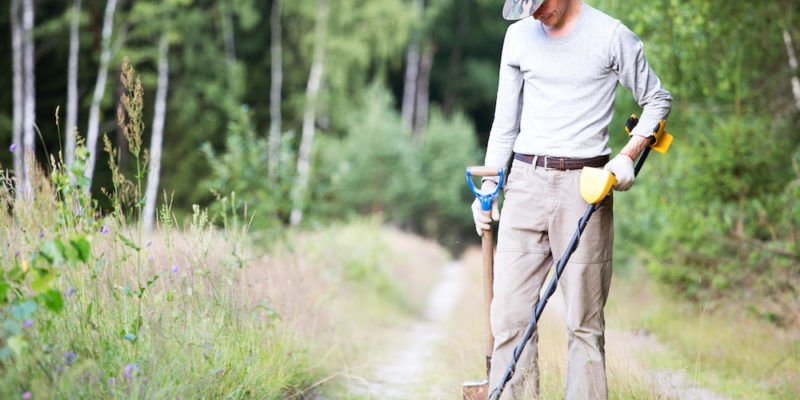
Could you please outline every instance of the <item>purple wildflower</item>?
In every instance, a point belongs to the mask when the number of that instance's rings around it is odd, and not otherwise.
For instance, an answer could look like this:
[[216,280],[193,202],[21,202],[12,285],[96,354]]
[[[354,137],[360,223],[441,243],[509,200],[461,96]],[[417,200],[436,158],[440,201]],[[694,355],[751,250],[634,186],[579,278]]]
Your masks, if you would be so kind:
[[46,234],[42,231],[40,231],[38,235],[39,238],[43,238],[45,235]]
[[100,233],[105,235],[106,234],[110,232],[109,228],[107,224],[105,224],[101,227],[100,232]]
[[115,379],[114,377],[110,377],[109,379],[108,377],[108,383],[109,385],[113,385],[115,383]]
[[171,271],[173,274],[177,274],[180,270],[179,266],[176,264],[171,266]]
[[133,363],[134,364],[129,364],[124,367],[123,371],[123,375],[128,379],[132,379],[135,373],[139,371],[139,368],[137,364]]
[[24,400],[28,400],[32,399],[32,393],[29,391],[27,391],[22,394],[22,399]]
[[224,375],[225,371],[224,367],[223,369],[219,369],[217,372],[218,374],[223,375]]
[[72,365],[76,358],[76,354],[75,353],[70,351],[67,351],[63,353],[64,363],[68,366]]
[[72,286],[71,286],[67,288],[65,292],[65,296],[66,298],[70,298],[76,291],[76,288]]
[[31,319],[28,319],[24,321],[22,325],[24,329],[25,328],[30,328],[34,323],[35,322]]
[[18,145],[15,143],[12,143],[9,147],[8,151],[12,153],[17,149]]

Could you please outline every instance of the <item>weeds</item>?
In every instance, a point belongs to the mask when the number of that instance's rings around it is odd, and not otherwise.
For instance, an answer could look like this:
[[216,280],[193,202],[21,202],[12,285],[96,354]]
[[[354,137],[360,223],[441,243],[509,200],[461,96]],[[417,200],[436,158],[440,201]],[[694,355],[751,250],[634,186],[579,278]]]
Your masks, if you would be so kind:
[[0,277],[0,398],[222,398],[282,398],[303,392],[315,379],[306,350],[295,338],[257,308],[246,309],[233,273],[248,263],[247,216],[233,195],[220,213],[224,229],[216,230],[210,223],[207,211],[195,205],[191,222],[183,228],[171,210],[171,200],[159,209],[159,234],[145,234],[139,224],[143,203],[141,186],[147,170],[146,154],[141,153],[143,89],[132,67],[125,62],[122,81],[127,90],[117,115],[136,163],[136,175],[130,181],[115,163],[118,150],[104,137],[113,177],[113,189],[104,192],[112,201],[112,209],[103,214],[89,195],[88,179],[82,177],[89,151],[80,144],[70,170],[52,157],[48,179],[40,170],[33,173],[33,197],[17,200],[11,178],[5,171],[0,180],[0,226],[6,238],[0,257],[3,268]]

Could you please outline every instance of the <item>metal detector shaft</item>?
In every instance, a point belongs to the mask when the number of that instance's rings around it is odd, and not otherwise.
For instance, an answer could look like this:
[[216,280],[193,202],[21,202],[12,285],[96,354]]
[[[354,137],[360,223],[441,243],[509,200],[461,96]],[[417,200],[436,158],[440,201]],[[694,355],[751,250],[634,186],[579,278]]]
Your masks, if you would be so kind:
[[[544,295],[539,301],[536,306],[522,338],[518,343],[514,350],[512,359],[505,371],[498,386],[490,393],[489,400],[498,400],[506,385],[513,376],[517,364],[527,343],[532,337],[537,328],[538,321],[550,297],[555,293],[558,281],[569,259],[576,249],[580,241],[580,237],[586,227],[590,218],[594,212],[602,202],[596,204],[590,204],[582,217],[578,222],[578,226],[569,243],[563,256],[557,264],[555,273],[551,278],[545,291]],[[634,175],[637,176],[649,154],[651,149],[648,145],[641,153],[634,167]]]

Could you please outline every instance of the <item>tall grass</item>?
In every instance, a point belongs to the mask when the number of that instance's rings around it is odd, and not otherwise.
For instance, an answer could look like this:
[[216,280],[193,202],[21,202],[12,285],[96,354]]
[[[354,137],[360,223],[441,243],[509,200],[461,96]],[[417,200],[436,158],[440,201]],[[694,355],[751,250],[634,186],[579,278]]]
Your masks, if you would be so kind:
[[[797,326],[780,327],[749,309],[744,302],[712,303],[695,304],[678,298],[665,287],[648,281],[635,275],[626,278],[628,283],[614,287],[616,299],[609,304],[610,313],[616,316],[615,320],[621,328],[650,332],[666,349],[655,351],[641,361],[653,368],[683,371],[692,380],[702,386],[733,398],[760,399],[797,399],[800,395],[800,343]],[[631,281],[639,282],[632,286]]]
[[81,176],[88,152],[80,148],[72,172],[52,158],[48,176],[36,170],[34,192],[26,199],[17,200],[11,180],[7,175],[0,185],[0,228],[6,238],[0,257],[3,268],[0,283],[0,398],[282,398],[302,396],[320,373],[311,363],[309,351],[269,308],[244,305],[238,275],[248,259],[247,216],[238,214],[234,197],[225,211],[224,229],[214,229],[207,212],[196,206],[191,221],[181,226],[167,204],[159,212],[160,232],[152,235],[142,232],[138,220],[143,202],[141,184],[146,172],[146,155],[141,153],[142,86],[130,66],[124,65],[122,77],[128,91],[118,116],[136,163],[136,175],[130,181],[113,162],[116,151],[106,139],[115,185],[107,194],[113,201],[113,210],[103,214],[88,195],[87,180]]

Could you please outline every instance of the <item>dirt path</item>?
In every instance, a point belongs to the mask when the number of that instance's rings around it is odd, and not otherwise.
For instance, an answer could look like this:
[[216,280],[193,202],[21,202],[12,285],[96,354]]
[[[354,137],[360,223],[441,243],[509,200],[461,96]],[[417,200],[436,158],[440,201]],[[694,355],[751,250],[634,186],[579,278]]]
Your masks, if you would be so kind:
[[[482,378],[483,329],[480,263],[480,252],[471,252],[459,263],[452,263],[443,268],[439,282],[430,293],[425,314],[407,327],[397,327],[403,334],[402,339],[374,360],[371,372],[361,384],[352,387],[351,394],[359,398],[398,400],[403,399],[441,399],[460,398],[461,382]],[[651,369],[645,362],[669,350],[648,332],[634,332],[609,329],[606,336],[607,366],[611,388],[616,397],[625,398],[628,383],[632,382],[648,391],[645,398],[662,399],[709,400],[727,400],[722,395],[698,386],[687,372],[662,369]],[[562,393],[566,337],[562,314],[564,305],[559,291],[550,301],[543,317],[540,344],[540,365],[550,370],[543,375],[542,394]]]
[[392,400],[419,398],[427,398],[424,373],[434,351],[434,344],[442,340],[445,333],[443,326],[461,295],[463,287],[462,265],[456,261],[442,268],[441,277],[429,295],[425,313],[410,326],[397,328],[402,332],[408,332],[402,335],[405,339],[398,349],[389,349],[376,359],[372,374],[359,384],[352,387],[351,393],[369,398]]

